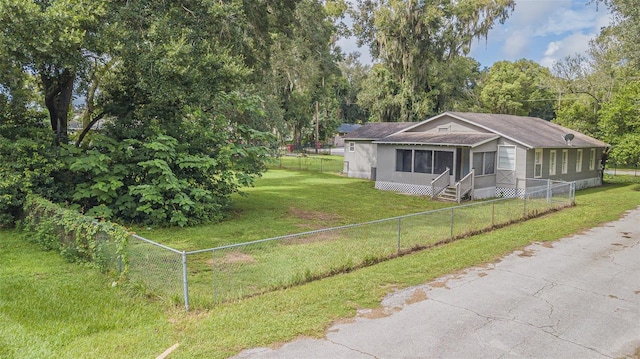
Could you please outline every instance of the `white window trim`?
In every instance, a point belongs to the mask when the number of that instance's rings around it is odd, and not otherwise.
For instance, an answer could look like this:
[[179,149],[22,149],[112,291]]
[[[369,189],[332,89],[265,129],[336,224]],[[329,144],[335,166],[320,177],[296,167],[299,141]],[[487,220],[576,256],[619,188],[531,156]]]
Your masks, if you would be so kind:
[[583,153],[583,151],[582,149],[578,149],[577,151],[576,160],[576,173],[582,172]]
[[[534,160],[534,178],[540,178],[542,177],[543,167],[543,150],[541,149],[535,149]],[[539,174],[536,174],[536,171],[539,164],[540,168]]]
[[349,142],[348,151],[351,152],[355,152],[355,142],[351,141],[353,142]]
[[565,149],[563,150],[562,151],[562,174],[567,174],[568,170],[568,151],[569,150]]
[[595,163],[596,153],[596,149],[594,148],[592,148],[590,152],[590,159],[589,166],[589,170],[592,171],[595,169]]
[[549,175],[551,176],[556,175],[557,161],[557,151],[555,150],[551,150],[550,153],[550,162]]
[[[512,145],[498,145],[498,149],[496,158],[497,162],[496,167],[498,170],[502,170],[515,171],[516,167],[516,156],[517,158],[516,146]],[[500,167],[500,158],[501,148],[513,148],[514,150],[513,164],[512,168],[506,168]]]

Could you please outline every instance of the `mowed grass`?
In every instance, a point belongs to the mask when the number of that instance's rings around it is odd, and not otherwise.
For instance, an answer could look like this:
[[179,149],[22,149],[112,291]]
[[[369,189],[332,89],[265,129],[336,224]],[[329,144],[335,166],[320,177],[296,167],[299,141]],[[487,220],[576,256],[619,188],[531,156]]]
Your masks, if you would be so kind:
[[640,206],[640,181],[616,176],[617,183],[577,192],[577,206],[497,230],[344,274],[299,286],[217,306],[209,310],[185,313],[174,307],[163,307],[144,298],[137,298],[119,287],[111,288],[108,278],[85,266],[65,263],[55,252],[41,252],[37,247],[19,240],[17,231],[0,231],[0,357],[5,358],[153,358],[176,342],[181,344],[170,358],[223,358],[236,354],[243,349],[286,342],[299,336],[323,336],[325,331],[334,321],[353,317],[358,308],[375,308],[386,294],[395,289],[427,282],[442,275],[496,260],[509,252],[536,241],[552,241],[619,218],[625,211]]
[[234,205],[227,219],[219,223],[185,228],[133,228],[137,233],[144,237],[180,250],[195,250],[274,237],[341,225],[351,224],[448,207],[453,204],[432,201],[426,197],[414,196],[375,190],[373,182],[360,179],[348,178],[333,174],[310,172],[302,172],[274,169],[265,173],[263,177],[257,180],[255,187],[244,189],[243,194],[234,196]]

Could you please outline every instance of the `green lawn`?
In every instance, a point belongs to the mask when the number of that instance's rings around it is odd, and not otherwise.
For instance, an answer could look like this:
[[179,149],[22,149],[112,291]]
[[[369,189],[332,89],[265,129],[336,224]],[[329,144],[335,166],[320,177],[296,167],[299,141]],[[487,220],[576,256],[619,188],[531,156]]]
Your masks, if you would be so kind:
[[311,172],[299,172],[273,169],[269,171],[257,181],[255,187],[245,189],[243,195],[234,196],[235,204],[228,219],[220,223],[186,228],[134,228],[136,232],[142,236],[180,250],[196,250],[234,243],[239,243],[336,226],[363,222],[452,206],[452,204],[432,201],[425,197],[413,196],[375,190],[373,182],[360,179],[348,178],[332,174]]
[[[640,181],[631,177],[616,176],[608,179],[619,183],[577,192],[577,206],[562,211],[425,251],[419,252],[369,267],[291,288],[217,306],[209,310],[184,313],[179,308],[163,306],[146,298],[133,296],[121,287],[111,287],[109,278],[85,266],[65,263],[56,253],[40,251],[36,246],[22,241],[15,231],[0,231],[0,357],[5,358],[153,358],[175,343],[181,344],[170,358],[223,358],[237,353],[242,349],[285,342],[300,336],[320,336],[336,320],[353,317],[358,308],[375,308],[390,290],[426,282],[444,274],[493,261],[514,250],[535,241],[552,241],[617,218],[626,211],[640,206]],[[356,181],[354,187],[370,185]],[[322,181],[322,176],[310,182]]]

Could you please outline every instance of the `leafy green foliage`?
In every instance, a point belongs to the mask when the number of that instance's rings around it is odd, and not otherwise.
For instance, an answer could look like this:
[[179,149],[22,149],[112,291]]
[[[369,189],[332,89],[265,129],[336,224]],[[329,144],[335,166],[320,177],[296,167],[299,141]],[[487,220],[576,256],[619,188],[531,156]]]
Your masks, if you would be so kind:
[[55,179],[63,173],[64,165],[60,160],[58,148],[52,146],[53,138],[51,132],[42,124],[43,116],[37,112],[31,111],[16,113],[8,109],[0,114],[0,227],[8,227],[13,225],[15,220],[20,217],[24,200],[27,194],[32,193],[40,194],[49,198],[64,198],[65,189]]
[[[81,215],[75,211],[63,208],[37,196],[27,195],[24,207],[25,217],[21,224],[22,228],[27,232],[26,238],[48,250],[57,250],[68,260],[72,262],[88,262],[98,267],[104,272],[114,271],[124,279],[127,272],[127,253],[126,249],[129,233],[122,227],[106,222],[96,222],[94,218]],[[116,262],[116,258],[120,258],[120,263]]]
[[547,88],[552,75],[548,69],[530,60],[522,59],[514,62],[504,61],[496,62],[489,70],[486,77],[482,82],[480,98],[484,106],[489,112],[515,115],[540,117],[550,121],[553,117],[553,101],[555,94]]
[[614,96],[612,100],[604,105],[600,112],[602,119],[599,124],[599,128],[603,135],[604,139],[612,144],[612,149],[609,158],[618,164],[625,165],[635,165],[640,163],[640,81],[633,81],[622,87]]

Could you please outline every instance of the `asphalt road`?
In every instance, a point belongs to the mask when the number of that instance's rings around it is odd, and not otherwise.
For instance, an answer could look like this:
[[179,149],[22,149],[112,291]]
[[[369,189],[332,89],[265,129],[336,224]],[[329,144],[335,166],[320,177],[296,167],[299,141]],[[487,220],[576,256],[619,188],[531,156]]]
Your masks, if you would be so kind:
[[640,206],[620,220],[556,242],[534,244],[511,254],[496,263],[441,278],[431,283],[397,292],[387,297],[378,310],[360,312],[354,322],[335,325],[328,330],[324,339],[300,339],[276,348],[257,348],[241,352],[236,358],[554,358],[611,358],[632,357],[640,347]]

